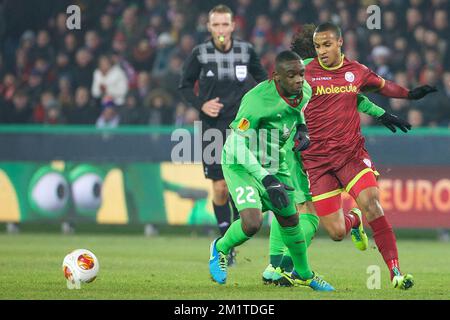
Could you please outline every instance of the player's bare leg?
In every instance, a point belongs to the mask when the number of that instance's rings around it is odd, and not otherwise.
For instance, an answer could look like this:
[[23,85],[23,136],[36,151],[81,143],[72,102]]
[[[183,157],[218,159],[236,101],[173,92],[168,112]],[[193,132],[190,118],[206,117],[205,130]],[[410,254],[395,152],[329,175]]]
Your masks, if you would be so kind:
[[314,206],[320,218],[322,225],[328,233],[331,239],[335,241],[341,241],[351,232],[353,244],[360,250],[366,250],[368,246],[368,238],[364,231],[360,212],[358,208],[354,208],[348,212],[344,212],[341,206],[341,198],[340,193],[335,194],[335,195],[314,201]]
[[373,237],[380,253],[382,256],[389,269],[392,283],[395,288],[404,289],[410,289],[414,284],[413,277],[409,274],[402,274],[399,267],[398,254],[395,235],[390,224],[385,217],[379,199],[379,191],[377,187],[370,187],[361,191],[357,197],[356,202],[366,218],[373,231]]
[[345,227],[345,222],[342,208],[339,210],[325,216],[321,216],[320,219],[322,225],[329,235],[332,240],[337,241],[342,241],[346,237],[347,233]]
[[[230,204],[231,198],[229,195],[229,191],[225,179],[213,181],[213,205],[214,211],[218,225],[221,236],[223,236],[229,227],[232,222],[233,210]],[[235,262],[235,252],[233,248],[230,252],[228,259],[228,262],[231,267]]]

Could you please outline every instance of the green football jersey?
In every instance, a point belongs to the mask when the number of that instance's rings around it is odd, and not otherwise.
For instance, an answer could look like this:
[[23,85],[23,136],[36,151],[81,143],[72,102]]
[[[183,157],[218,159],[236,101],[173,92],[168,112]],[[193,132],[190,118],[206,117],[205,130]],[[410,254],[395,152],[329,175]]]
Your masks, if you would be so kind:
[[222,164],[231,167],[236,166],[245,167],[256,179],[261,180],[265,175],[278,173],[290,175],[285,161],[285,154],[284,145],[295,133],[297,125],[304,123],[304,119],[302,110],[310,100],[312,91],[310,86],[305,80],[302,88],[303,94],[301,100],[292,103],[280,94],[275,81],[271,80],[266,80],[251,90],[243,97],[239,111],[235,119],[230,125],[232,131],[225,144],[222,157]]

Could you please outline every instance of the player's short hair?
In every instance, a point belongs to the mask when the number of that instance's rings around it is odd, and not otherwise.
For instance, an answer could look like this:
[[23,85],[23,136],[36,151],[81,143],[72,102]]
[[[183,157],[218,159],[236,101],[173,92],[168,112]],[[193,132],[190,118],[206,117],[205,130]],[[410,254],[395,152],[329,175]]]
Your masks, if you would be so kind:
[[301,31],[295,34],[291,42],[291,50],[298,54],[304,59],[311,58],[316,58],[317,54],[314,47],[313,41],[313,37],[316,27],[314,24],[307,24],[302,27]]
[[336,24],[332,22],[326,22],[321,24],[315,29],[315,33],[329,31],[333,31],[338,39],[342,37],[342,32],[339,26]]
[[286,50],[281,52],[276,56],[275,63],[276,69],[278,69],[280,64],[284,62],[297,60],[302,60],[302,58],[296,53],[290,50]]
[[212,14],[215,13],[228,13],[231,15],[231,19],[232,21],[234,17],[233,12],[229,7],[223,4],[219,4],[210,10],[208,14],[208,20]]

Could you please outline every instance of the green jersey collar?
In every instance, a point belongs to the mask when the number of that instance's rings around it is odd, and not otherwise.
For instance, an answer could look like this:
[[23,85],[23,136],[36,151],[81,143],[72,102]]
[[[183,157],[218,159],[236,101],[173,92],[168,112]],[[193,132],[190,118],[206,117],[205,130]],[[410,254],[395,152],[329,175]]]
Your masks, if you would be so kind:
[[277,91],[279,95],[289,106],[294,108],[298,107],[301,103],[303,98],[303,87],[302,85],[302,90],[300,94],[293,99],[286,97],[282,94],[280,89],[278,85],[274,79],[275,86]]

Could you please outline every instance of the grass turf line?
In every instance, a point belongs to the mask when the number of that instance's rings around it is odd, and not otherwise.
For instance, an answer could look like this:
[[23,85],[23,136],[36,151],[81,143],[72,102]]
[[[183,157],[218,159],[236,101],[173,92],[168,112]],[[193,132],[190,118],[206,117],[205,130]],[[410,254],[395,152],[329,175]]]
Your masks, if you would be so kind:
[[[338,290],[333,293],[318,293],[306,288],[283,288],[262,285],[261,274],[268,263],[268,239],[259,237],[252,239],[238,248],[238,264],[230,269],[227,284],[222,286],[212,282],[209,277],[208,266],[210,239],[206,237],[184,236],[164,236],[148,238],[138,235],[84,235],[32,234],[9,235],[0,233],[0,299],[159,299],[164,300],[183,299],[224,300],[249,299],[384,299],[449,299],[448,292],[450,285],[450,265],[448,261],[448,244],[434,241],[424,241],[398,240],[399,251],[402,270],[413,273],[416,283],[415,287],[408,291],[393,290],[390,285],[388,272],[380,255],[373,245],[365,252],[359,252],[348,238],[340,243],[324,238],[315,239],[310,247],[309,256],[312,267]],[[81,290],[67,290],[61,268],[62,260],[70,250],[84,248],[94,251],[100,261],[100,271],[97,279],[92,283],[83,285]],[[381,270],[381,290],[368,290],[366,284],[368,277],[367,268],[372,265],[378,265]]]

